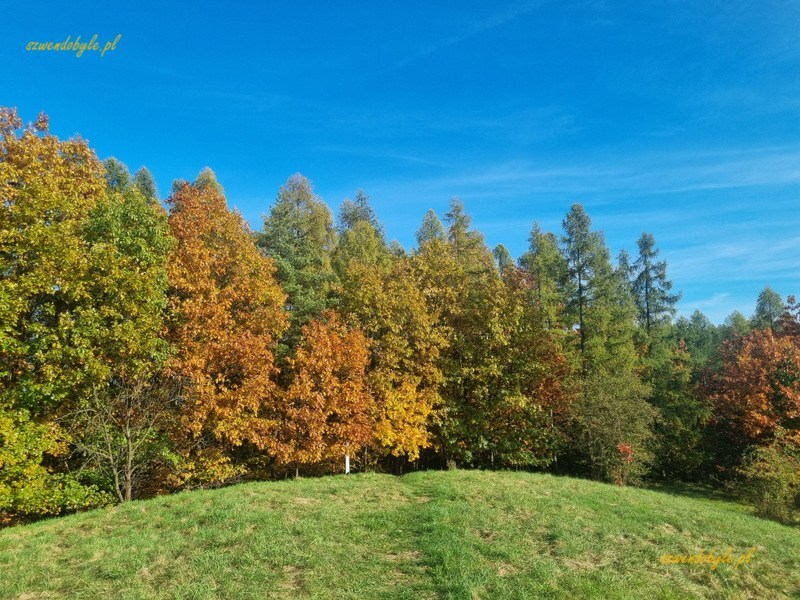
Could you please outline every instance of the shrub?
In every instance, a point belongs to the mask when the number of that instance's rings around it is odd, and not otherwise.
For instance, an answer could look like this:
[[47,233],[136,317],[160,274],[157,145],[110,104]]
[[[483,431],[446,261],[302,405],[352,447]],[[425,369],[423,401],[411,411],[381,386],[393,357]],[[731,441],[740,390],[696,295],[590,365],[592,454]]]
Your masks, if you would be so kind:
[[800,449],[785,439],[784,435],[781,431],[772,442],[766,446],[753,448],[746,453],[742,465],[737,471],[740,478],[734,485],[739,495],[745,500],[754,505],[758,514],[784,522],[792,521],[800,504]]

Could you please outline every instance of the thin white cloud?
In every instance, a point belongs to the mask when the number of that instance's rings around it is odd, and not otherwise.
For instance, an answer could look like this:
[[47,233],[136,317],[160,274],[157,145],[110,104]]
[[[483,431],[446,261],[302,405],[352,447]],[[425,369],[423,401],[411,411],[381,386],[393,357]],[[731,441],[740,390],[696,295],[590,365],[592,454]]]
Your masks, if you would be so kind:
[[416,187],[437,190],[448,190],[450,194],[490,193],[497,197],[525,195],[547,192],[570,194],[590,193],[595,197],[611,197],[616,203],[621,198],[646,194],[684,194],[688,192],[783,185],[800,183],[800,147],[745,150],[733,153],[729,150],[692,152],[650,153],[625,155],[594,161],[585,160],[579,163],[549,166],[543,161],[539,166],[528,160],[520,160],[490,165],[481,165],[462,172],[450,173],[410,184]]
[[498,12],[476,22],[458,32],[431,42],[420,45],[416,52],[401,64],[405,65],[443,49],[461,42],[481,33],[506,24],[521,16],[541,7],[545,3],[541,1],[527,1],[503,11]]

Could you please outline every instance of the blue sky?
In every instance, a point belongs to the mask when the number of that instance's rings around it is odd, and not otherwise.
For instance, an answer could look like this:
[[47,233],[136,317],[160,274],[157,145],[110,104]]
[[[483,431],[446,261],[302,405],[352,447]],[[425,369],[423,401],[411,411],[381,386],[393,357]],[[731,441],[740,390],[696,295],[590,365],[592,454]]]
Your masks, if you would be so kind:
[[[140,1],[125,7],[106,2],[21,2],[4,8],[7,25],[0,48],[4,84],[0,89],[0,105],[16,106],[27,120],[46,110],[54,133],[66,137],[80,132],[103,157],[116,156],[132,169],[147,165],[165,196],[174,178],[192,179],[207,164],[215,171],[229,199],[257,229],[284,180],[297,171],[307,175],[332,210],[363,187],[391,236],[408,247],[428,207],[443,215],[452,196],[458,195],[491,246],[503,242],[516,257],[524,251],[533,220],[560,234],[560,222],[574,201],[583,204],[615,254],[624,247],[634,254],[640,233],[653,232],[677,289],[683,290],[682,314],[698,308],[719,323],[735,308],[749,315],[765,283],[783,295],[800,294],[800,4],[794,1],[727,2],[361,2],[209,3]],[[116,50],[106,53],[26,52],[27,42],[93,36],[103,42],[122,34]]]

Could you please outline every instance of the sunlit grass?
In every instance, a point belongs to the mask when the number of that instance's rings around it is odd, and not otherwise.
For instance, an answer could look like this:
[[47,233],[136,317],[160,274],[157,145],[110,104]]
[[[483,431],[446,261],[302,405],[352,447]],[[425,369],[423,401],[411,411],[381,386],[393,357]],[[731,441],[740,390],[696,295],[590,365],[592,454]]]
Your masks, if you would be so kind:
[[[754,517],[736,503],[678,489],[659,491],[623,488],[575,479],[511,472],[450,471],[417,473],[401,477],[373,474],[246,484],[219,490],[184,493],[0,531],[0,595],[4,598],[510,598],[787,598],[800,596],[800,530]],[[703,565],[661,565],[661,554],[694,554],[703,549],[720,551],[730,546],[737,555],[755,545],[753,560],[737,569],[723,563],[714,571]]]

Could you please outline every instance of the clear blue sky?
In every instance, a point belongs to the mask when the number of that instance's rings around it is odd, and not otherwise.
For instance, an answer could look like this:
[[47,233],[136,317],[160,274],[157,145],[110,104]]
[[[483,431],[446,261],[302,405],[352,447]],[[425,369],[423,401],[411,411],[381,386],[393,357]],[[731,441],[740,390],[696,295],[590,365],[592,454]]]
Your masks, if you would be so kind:
[[[682,314],[699,308],[717,323],[736,308],[749,316],[757,294],[767,282],[783,295],[800,294],[800,5],[797,1],[635,2],[315,2],[139,2],[130,3],[59,1],[6,4],[0,54],[3,77],[0,104],[16,106],[28,121],[43,109],[51,116],[51,130],[64,138],[80,132],[103,157],[116,156],[134,170],[146,164],[165,196],[174,178],[192,179],[207,164],[217,173],[229,199],[257,229],[282,183],[294,172],[304,173],[333,210],[359,187],[367,191],[389,234],[408,247],[426,209],[433,208],[442,216],[452,195],[458,195],[491,246],[503,242],[516,257],[525,250],[532,221],[559,233],[561,220],[573,202],[582,202],[615,255],[623,247],[633,253],[641,231],[653,232],[677,288],[683,290]],[[103,42],[122,35],[115,51],[107,53],[26,52],[26,43],[95,35]]]

